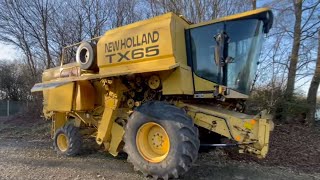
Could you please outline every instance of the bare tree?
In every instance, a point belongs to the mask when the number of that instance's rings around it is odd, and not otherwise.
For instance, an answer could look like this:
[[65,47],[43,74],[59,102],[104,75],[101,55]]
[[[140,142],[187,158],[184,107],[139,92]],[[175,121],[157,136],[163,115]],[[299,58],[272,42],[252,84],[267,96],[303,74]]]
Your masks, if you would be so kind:
[[110,19],[111,28],[114,28],[129,24],[137,21],[142,19],[142,16],[143,12],[138,12],[141,11],[140,9],[136,10],[136,6],[138,3],[138,1],[136,0],[119,0],[114,2],[110,5],[112,17],[108,19]]
[[[272,4],[275,10],[277,15],[275,18],[275,26],[272,30],[271,34],[273,42],[282,35],[283,39],[279,48],[286,51],[277,51],[279,52],[276,58],[278,59],[275,63],[280,67],[282,66],[284,70],[281,74],[286,74],[283,84],[287,84],[284,95],[285,99],[282,101],[282,105],[278,105],[281,110],[277,110],[282,113],[282,119],[292,118],[288,116],[290,107],[296,106],[293,96],[294,92],[298,93],[297,89],[306,83],[304,79],[312,74],[310,72],[313,66],[311,65],[315,62],[312,57],[312,52],[315,46],[311,46],[315,33],[315,31],[319,25],[319,20],[316,13],[319,8],[319,2],[305,1],[293,1],[293,6],[288,6],[285,0],[278,3],[280,1],[274,1],[275,4]],[[292,20],[292,16],[295,17],[295,21]],[[292,51],[287,51],[290,47]],[[292,41],[292,43],[288,42]]]
[[84,25],[85,31],[90,39],[99,36],[103,34],[106,29],[106,24],[110,17],[111,19],[112,2],[113,1],[105,0],[93,0],[91,1],[81,1],[80,6],[81,9],[83,9],[84,18],[85,22]]
[[[0,92],[4,92],[5,96],[4,98],[6,99],[15,100],[23,100],[27,99],[30,94],[30,89],[32,84],[28,84],[30,78],[26,76],[25,75],[26,70],[24,65],[18,62],[2,61],[0,61]],[[33,83],[35,82],[30,82]]]
[[34,57],[32,52],[32,48],[30,44],[34,41],[30,37],[24,23],[17,15],[18,13],[16,9],[14,8],[13,4],[7,1],[5,1],[1,4],[0,9],[0,40],[6,43],[12,44],[21,49],[24,54],[26,58],[24,59],[30,70],[32,76],[36,76],[36,71],[37,63]]
[[148,0],[150,6],[151,16],[162,14],[168,12],[173,12],[179,15],[183,15],[189,20],[194,23],[196,23],[213,19],[245,11],[250,10],[251,0],[188,0],[184,1],[162,0]]
[[[2,19],[6,20],[11,18],[12,25],[5,28],[10,31],[19,27],[21,32],[26,40],[26,43],[24,43],[24,50],[26,50],[27,57],[29,57],[29,61],[32,62],[30,54],[28,50],[32,49],[31,44],[35,42],[38,46],[38,49],[34,48],[35,51],[41,49],[47,59],[44,62],[46,69],[53,65],[52,60],[50,53],[50,49],[49,44],[50,43],[49,36],[49,26],[50,16],[52,9],[52,4],[47,0],[37,0],[33,1],[23,0],[18,1],[10,0],[3,0],[5,1],[1,4],[2,8],[8,8],[2,12]],[[1,34],[8,39],[2,38],[5,41],[11,38],[9,34]],[[11,12],[7,15],[6,12]],[[14,44],[14,42],[8,42]],[[16,40],[20,38],[16,38]]]
[[49,22],[51,18],[51,13],[53,9],[53,6],[49,0],[36,0],[34,1],[22,0],[20,1],[14,1],[10,2],[14,5],[17,10],[18,14],[20,17],[25,23],[28,32],[32,37],[36,39],[40,47],[43,51],[46,57],[46,61],[45,63],[46,69],[51,68],[49,67],[54,66],[50,52],[49,43]]
[[294,11],[295,19],[294,28],[293,39],[292,48],[291,52],[289,69],[288,76],[286,92],[286,98],[289,102],[292,98],[293,94],[297,68],[297,64],[298,62],[301,37],[301,31],[302,11],[302,0],[294,0]]

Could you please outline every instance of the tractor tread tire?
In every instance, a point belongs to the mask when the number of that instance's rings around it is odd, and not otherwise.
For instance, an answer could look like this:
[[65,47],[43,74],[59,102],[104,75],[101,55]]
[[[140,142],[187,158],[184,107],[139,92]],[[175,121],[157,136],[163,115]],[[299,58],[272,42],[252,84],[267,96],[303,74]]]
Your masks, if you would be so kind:
[[[131,115],[126,126],[124,138],[125,145],[124,150],[128,155],[128,162],[132,163],[135,171],[140,171],[147,177],[151,177],[154,179],[160,179],[178,178],[188,171],[196,160],[198,156],[198,151],[200,146],[200,142],[198,136],[198,129],[194,125],[192,120],[183,109],[174,106],[165,102],[157,101],[152,101],[146,103],[135,109],[135,110]],[[172,130],[176,130],[173,134],[177,136],[176,140],[174,142],[170,142],[170,148],[174,148],[173,152],[170,150],[168,156],[162,161],[158,163],[151,163],[145,160],[138,152],[135,139],[137,131],[142,124],[151,121],[144,120],[146,117],[161,125],[165,120]],[[169,137],[171,139],[170,134]]]
[[[80,129],[76,127],[71,124],[68,124],[58,129],[55,134],[54,139],[54,148],[57,152],[59,154],[67,156],[74,156],[78,155],[81,149],[82,139],[79,130]],[[64,134],[67,136],[68,140],[68,149],[65,151],[64,152],[60,151],[57,145],[57,138],[59,134]]]

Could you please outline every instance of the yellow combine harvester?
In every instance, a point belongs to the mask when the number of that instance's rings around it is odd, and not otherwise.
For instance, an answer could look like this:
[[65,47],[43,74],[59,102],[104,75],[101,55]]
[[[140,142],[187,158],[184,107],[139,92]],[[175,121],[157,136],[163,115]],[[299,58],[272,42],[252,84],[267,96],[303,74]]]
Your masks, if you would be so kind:
[[[259,157],[265,157],[268,151],[269,135],[273,125],[271,119],[264,112],[254,116],[243,114],[244,104],[257,69],[257,64],[264,34],[268,32],[272,25],[273,17],[271,10],[264,8],[196,24],[192,24],[173,13],[169,13],[108,31],[99,39],[81,43],[76,54],[76,63],[65,64],[62,57],[61,66],[43,71],[42,82],[33,86],[32,91],[43,91],[44,101],[43,113],[46,118],[52,120],[52,135],[56,150],[61,154],[69,156],[76,155],[80,149],[82,137],[89,136],[94,137],[97,143],[112,155],[117,156],[120,151],[124,150],[128,155],[128,161],[132,163],[135,169],[148,176],[158,179],[176,178],[188,171],[197,158],[200,145],[200,140],[213,138],[212,134],[217,134],[235,141],[240,151],[253,154]],[[218,144],[206,144],[213,147]]]

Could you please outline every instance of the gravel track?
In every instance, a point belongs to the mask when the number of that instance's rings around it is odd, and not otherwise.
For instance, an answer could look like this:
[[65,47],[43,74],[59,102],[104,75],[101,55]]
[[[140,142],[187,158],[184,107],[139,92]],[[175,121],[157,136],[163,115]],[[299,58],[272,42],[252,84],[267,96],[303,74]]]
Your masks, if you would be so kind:
[[[134,171],[132,165],[127,163],[125,153],[116,158],[102,151],[99,151],[88,148],[88,143],[79,157],[60,157],[53,149],[53,144],[49,134],[50,123],[42,121],[25,121],[26,117],[8,119],[0,118],[0,180],[7,179],[21,180],[38,179],[77,180],[98,179],[96,180],[110,179],[123,180],[128,179],[132,180],[139,179],[147,179],[139,173]],[[308,174],[298,171],[294,171],[287,167],[271,166],[260,165],[255,162],[245,162],[237,160],[231,160],[222,149],[217,149],[207,153],[200,153],[199,158],[188,173],[182,179],[195,179],[199,180],[206,179],[236,179],[240,180],[247,179],[299,179],[303,180],[314,179],[320,179],[320,174]]]
[[[145,179],[138,173],[133,171],[132,166],[126,162],[125,155],[115,158],[103,152],[92,152],[84,153],[80,156],[71,158],[58,156],[53,150],[50,140],[30,140],[12,137],[0,137],[0,179],[62,179],[115,179],[119,180],[124,179]],[[218,154],[216,151],[209,153],[202,153],[194,166],[184,177],[184,179],[305,179],[320,179],[317,175],[300,174],[289,169],[278,167],[267,167],[256,164],[247,164],[236,161],[217,160]]]

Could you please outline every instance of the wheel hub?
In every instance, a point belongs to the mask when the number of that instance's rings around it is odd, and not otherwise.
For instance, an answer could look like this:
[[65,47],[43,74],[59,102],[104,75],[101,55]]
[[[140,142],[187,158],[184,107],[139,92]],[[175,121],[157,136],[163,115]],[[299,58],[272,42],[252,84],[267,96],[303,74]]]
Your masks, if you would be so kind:
[[150,162],[156,163],[160,162],[166,158],[169,152],[170,148],[170,142],[168,134],[162,126],[158,124],[153,122],[148,122],[150,123],[146,123],[139,128],[136,138],[136,142],[138,150],[141,156],[146,160]]
[[81,63],[85,63],[88,62],[90,54],[89,50],[87,48],[83,48],[80,52],[80,59]]
[[57,145],[60,151],[64,152],[67,151],[68,147],[69,147],[68,142],[67,136],[64,134],[59,134],[57,138]]
[[161,133],[157,132],[158,133],[152,134],[154,135],[150,134],[151,138],[151,141],[153,148],[161,149],[164,143],[163,136]]

